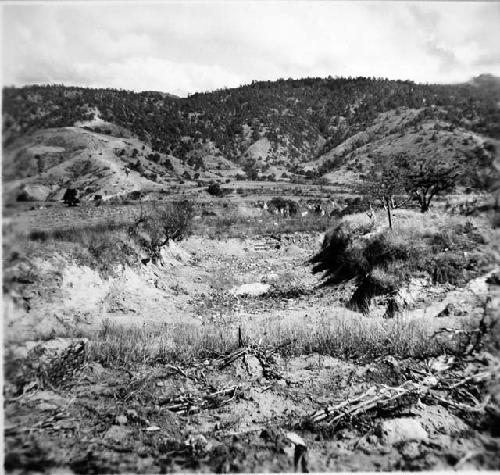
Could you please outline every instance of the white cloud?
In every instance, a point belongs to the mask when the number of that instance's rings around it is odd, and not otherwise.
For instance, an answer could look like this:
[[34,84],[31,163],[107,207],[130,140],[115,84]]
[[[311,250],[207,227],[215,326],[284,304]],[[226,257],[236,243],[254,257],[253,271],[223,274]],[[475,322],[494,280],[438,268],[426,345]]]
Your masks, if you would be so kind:
[[211,90],[223,87],[235,87],[241,84],[240,77],[216,65],[207,66],[190,63],[175,63],[167,60],[155,58],[132,58],[117,62],[109,62],[106,68],[98,68],[95,63],[82,63],[75,66],[75,77],[82,76],[90,87],[102,87],[123,88],[123,78],[127,79],[127,88],[135,90],[153,90],[166,91],[178,95],[184,95],[190,91]]
[[428,82],[441,82],[465,80],[482,72],[500,73],[500,60],[497,50],[500,43],[500,4],[474,3],[283,2],[237,2],[131,3],[50,5],[5,6],[3,14],[3,83],[59,82],[78,85],[118,87],[139,90],[164,90],[181,95],[191,92],[247,83],[254,79],[338,75],[382,76]]

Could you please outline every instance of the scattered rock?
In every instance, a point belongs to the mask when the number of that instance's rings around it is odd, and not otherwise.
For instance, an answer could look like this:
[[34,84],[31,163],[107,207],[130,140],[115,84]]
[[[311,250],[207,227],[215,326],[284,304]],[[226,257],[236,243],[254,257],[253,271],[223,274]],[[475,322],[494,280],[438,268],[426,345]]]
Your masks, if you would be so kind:
[[422,381],[422,385],[432,388],[438,385],[439,384],[439,380],[434,376],[426,376]]
[[402,442],[398,448],[399,453],[404,457],[410,459],[415,459],[420,455],[421,451],[420,442],[413,440],[409,440]]
[[40,411],[48,411],[57,410],[58,408],[58,406],[54,404],[50,404],[45,402],[41,402],[37,407]]
[[408,440],[426,440],[429,436],[419,421],[411,418],[398,418],[396,419],[382,421],[377,427],[377,435],[381,438],[384,443],[389,445]]
[[160,427],[158,426],[150,426],[144,429],[143,430],[147,432],[155,432],[160,430]]
[[429,360],[428,365],[429,369],[433,371],[439,373],[448,370],[453,365],[456,357],[444,354]]
[[91,371],[96,377],[100,377],[103,376],[106,372],[106,370],[101,364],[97,362],[94,362],[89,365],[90,372]]
[[113,440],[117,442],[120,442],[126,439],[131,433],[130,429],[128,429],[122,426],[116,425],[112,425],[107,431],[104,436],[105,439],[109,439]]
[[116,417],[116,423],[120,425],[126,425],[128,422],[127,416],[123,415],[120,415]]
[[242,295],[251,296],[259,296],[264,294],[269,291],[271,285],[262,283],[253,283],[249,284],[244,284],[237,288],[233,288],[230,293],[236,296],[244,296]]
[[276,273],[269,273],[261,278],[261,283],[265,283],[264,284],[277,282],[279,279],[279,275]]

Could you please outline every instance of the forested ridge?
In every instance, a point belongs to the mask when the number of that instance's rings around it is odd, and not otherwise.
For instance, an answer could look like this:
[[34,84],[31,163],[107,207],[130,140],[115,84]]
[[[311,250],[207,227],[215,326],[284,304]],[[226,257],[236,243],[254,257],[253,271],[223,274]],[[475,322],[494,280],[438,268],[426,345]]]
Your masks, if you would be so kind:
[[500,81],[493,76],[483,75],[467,83],[450,85],[438,84],[419,84],[409,81],[399,81],[377,78],[312,78],[269,81],[256,81],[241,87],[194,94],[184,99],[158,92],[134,92],[122,90],[69,87],[61,85],[35,85],[17,88],[9,87],[3,89],[3,108],[4,146],[18,136],[42,128],[71,126],[77,121],[93,119],[96,107],[102,119],[115,123],[130,130],[158,152],[173,155],[183,160],[195,160],[203,144],[212,143],[221,155],[235,162],[242,161],[248,145],[266,137],[271,145],[270,153],[279,153],[291,162],[304,162],[324,153],[370,125],[379,113],[402,107],[425,110],[428,117],[438,113],[441,119],[489,137],[500,138]]

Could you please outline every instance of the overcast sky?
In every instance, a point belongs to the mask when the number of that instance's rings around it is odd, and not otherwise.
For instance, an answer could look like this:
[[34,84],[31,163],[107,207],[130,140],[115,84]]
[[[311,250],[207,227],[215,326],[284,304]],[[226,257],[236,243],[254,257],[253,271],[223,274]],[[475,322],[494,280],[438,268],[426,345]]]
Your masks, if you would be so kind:
[[245,84],[255,79],[299,78],[309,76],[372,76],[414,80],[420,82],[452,82],[463,81],[484,72],[500,75],[500,3],[318,2],[276,1],[153,3],[75,3],[4,5],[2,19],[3,85],[46,83],[141,90],[160,90],[183,96],[189,93]]

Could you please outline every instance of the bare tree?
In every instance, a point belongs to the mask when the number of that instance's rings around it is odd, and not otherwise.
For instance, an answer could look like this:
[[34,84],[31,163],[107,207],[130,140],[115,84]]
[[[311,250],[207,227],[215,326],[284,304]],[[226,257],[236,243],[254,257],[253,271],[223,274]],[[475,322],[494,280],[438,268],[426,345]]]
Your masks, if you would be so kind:
[[374,161],[373,169],[370,174],[366,176],[360,190],[360,192],[370,199],[370,210],[372,210],[372,205],[371,200],[378,200],[387,211],[388,221],[389,227],[392,228],[392,209],[401,205],[395,200],[395,196],[403,194],[405,192],[401,169],[397,166],[397,162],[394,157],[377,157]]

